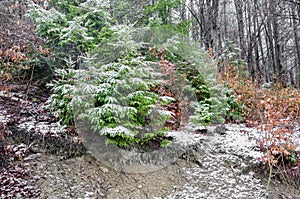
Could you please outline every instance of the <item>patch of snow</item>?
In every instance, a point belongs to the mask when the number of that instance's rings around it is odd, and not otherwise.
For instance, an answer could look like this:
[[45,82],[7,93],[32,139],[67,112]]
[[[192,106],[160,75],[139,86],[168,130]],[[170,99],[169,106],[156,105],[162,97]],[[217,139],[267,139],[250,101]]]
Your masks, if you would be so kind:
[[58,136],[63,132],[65,131],[65,126],[61,126],[59,123],[59,122],[49,124],[48,122],[37,122],[33,120],[34,121],[27,121],[20,124],[17,126],[21,129],[25,129],[28,131],[33,131],[37,133],[41,133],[43,135],[47,135]]
[[[202,166],[200,167],[195,165],[195,167],[183,169],[184,177],[188,183],[179,189],[174,189],[173,193],[166,197],[158,197],[155,199],[179,199],[183,198],[188,199],[201,199],[230,198],[253,198],[257,199],[264,198],[265,188],[260,179],[255,178],[254,174],[251,170],[251,165],[257,163],[262,154],[261,152],[257,150],[257,144],[255,139],[250,140],[248,136],[256,136],[259,132],[254,129],[247,128],[242,125],[232,125],[226,125],[227,132],[226,130],[224,134],[215,133],[207,135],[197,135],[195,139],[205,139],[208,143],[203,144],[198,151],[202,152],[201,157]],[[207,129],[210,132],[214,131],[212,126]],[[192,140],[192,137],[187,138]]]
[[[5,123],[9,122],[9,117],[10,119],[11,115],[0,115],[0,122],[5,124]],[[5,113],[4,112],[4,114],[5,114]]]
[[169,136],[170,136],[174,138],[174,141],[172,141],[179,144],[183,147],[185,147],[193,145],[198,143],[203,139],[203,135],[191,133],[191,131],[170,131],[166,133],[168,137]]

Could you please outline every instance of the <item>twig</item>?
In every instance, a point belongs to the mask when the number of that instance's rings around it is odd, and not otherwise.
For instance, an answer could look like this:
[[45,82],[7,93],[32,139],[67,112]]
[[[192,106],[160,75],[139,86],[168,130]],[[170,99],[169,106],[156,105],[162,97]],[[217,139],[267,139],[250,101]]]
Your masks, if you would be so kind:
[[263,198],[267,199],[267,195],[269,190],[270,180],[271,182],[272,168],[273,168],[270,162],[270,160],[268,157],[268,162],[270,169],[269,168],[269,173],[267,185],[265,195],[265,197]]
[[30,79],[27,85],[26,99],[27,102],[28,100],[28,95],[30,87],[30,86],[32,83],[34,71],[35,68],[33,64],[33,66],[31,74]]
[[[270,159],[270,155],[267,154],[269,154],[268,139],[266,141],[267,156],[268,158],[269,174],[267,184],[267,185],[264,198],[267,199],[267,195],[269,190],[269,186],[271,181],[272,172],[273,168],[273,164],[272,166]],[[266,138],[269,138],[268,137],[268,131],[266,131]]]

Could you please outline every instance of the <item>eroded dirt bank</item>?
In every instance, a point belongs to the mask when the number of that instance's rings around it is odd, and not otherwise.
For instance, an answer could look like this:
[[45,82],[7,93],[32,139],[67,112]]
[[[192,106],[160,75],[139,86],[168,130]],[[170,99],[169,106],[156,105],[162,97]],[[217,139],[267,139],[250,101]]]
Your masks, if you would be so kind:
[[[169,199],[194,198],[263,198],[265,193],[267,177],[261,174],[261,168],[258,159],[261,155],[256,146],[255,140],[249,140],[256,131],[241,125],[227,125],[208,128],[208,132],[204,133],[196,126],[190,125],[178,132],[170,132],[170,135],[177,136],[177,141],[187,143],[183,135],[189,135],[188,137],[195,137],[195,143],[187,145],[186,151],[164,168],[146,173],[122,172],[106,166],[90,154],[81,143],[81,138],[69,133],[63,136],[59,132],[66,130],[52,119],[44,108],[43,101],[35,101],[24,99],[22,94],[14,93],[9,95],[1,93],[0,104],[1,113],[0,119],[9,134],[5,140],[6,152],[10,153],[7,160],[8,167],[0,171],[0,198],[76,198],[143,199],[165,198]],[[269,189],[268,198],[300,198],[298,186],[284,184],[274,178]]]
[[[260,153],[250,144],[246,147],[242,140],[232,131],[236,126],[227,129],[226,134],[220,135],[217,131],[212,131],[202,137],[200,147],[189,151],[175,162],[164,168],[159,170],[146,173],[124,173],[105,166],[88,152],[74,157],[68,157],[63,153],[57,152],[55,153],[36,148],[34,152],[30,152],[22,161],[18,161],[29,174],[25,179],[30,187],[35,193],[34,198],[107,198],[111,199],[120,198],[133,199],[168,198],[237,198],[263,198],[266,186],[266,176],[261,175],[258,160],[254,157]],[[299,190],[291,185],[285,185],[273,179],[270,189],[268,198],[300,198]],[[240,146],[233,140],[238,140],[241,144]]]

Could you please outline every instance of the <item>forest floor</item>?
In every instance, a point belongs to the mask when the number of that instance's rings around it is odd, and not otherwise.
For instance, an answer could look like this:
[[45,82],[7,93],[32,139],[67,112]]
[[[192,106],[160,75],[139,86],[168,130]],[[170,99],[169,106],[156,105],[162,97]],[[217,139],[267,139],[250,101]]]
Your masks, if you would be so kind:
[[[97,159],[88,151],[82,143],[82,138],[72,131],[61,126],[48,112],[44,105],[48,97],[48,93],[35,86],[31,86],[28,91],[27,86],[13,85],[9,91],[0,90],[0,129],[6,132],[5,140],[0,141],[7,159],[1,157],[2,165],[8,164],[0,172],[0,198],[76,198],[141,199],[168,199],[233,198],[263,198],[266,190],[268,175],[258,158],[262,155],[256,145],[255,136],[258,132],[254,129],[248,128],[241,124],[227,124],[223,126],[214,126],[208,127],[208,131],[203,133],[199,127],[191,125],[174,133],[195,136],[196,145],[192,144],[189,148],[174,161],[160,169],[149,172],[140,173],[119,171],[113,168],[107,167],[102,161]],[[282,198],[300,198],[299,183],[283,177],[279,178],[272,178],[267,198],[277,199]],[[61,134],[63,130],[65,134]]]

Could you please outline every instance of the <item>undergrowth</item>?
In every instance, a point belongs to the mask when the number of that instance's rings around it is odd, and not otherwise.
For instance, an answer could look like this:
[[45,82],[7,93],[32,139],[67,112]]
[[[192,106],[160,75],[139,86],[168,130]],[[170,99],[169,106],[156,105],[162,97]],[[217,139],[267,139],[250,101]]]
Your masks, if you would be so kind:
[[261,133],[259,146],[265,154],[261,159],[264,163],[267,171],[272,166],[272,174],[282,174],[283,179],[288,181],[289,177],[298,177],[299,175],[299,153],[297,143],[294,142],[293,132],[297,129],[299,123],[300,103],[300,92],[297,88],[284,86],[277,83],[261,85],[245,76],[244,74],[240,73],[237,67],[228,67],[223,76],[224,82],[232,89],[238,100],[237,102],[243,104],[242,114],[247,125],[251,127],[256,127]]
[[42,46],[42,40],[37,35],[32,21],[27,17],[25,15],[28,5],[26,0],[12,1],[5,0],[1,3],[6,6],[0,8],[1,15],[0,22],[0,85],[5,85],[10,82],[15,82],[31,84],[33,80],[37,80],[41,83],[43,83],[51,78],[51,70],[48,61],[52,55],[52,53],[49,48]]

